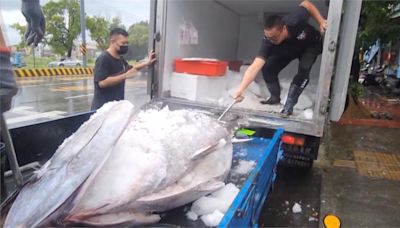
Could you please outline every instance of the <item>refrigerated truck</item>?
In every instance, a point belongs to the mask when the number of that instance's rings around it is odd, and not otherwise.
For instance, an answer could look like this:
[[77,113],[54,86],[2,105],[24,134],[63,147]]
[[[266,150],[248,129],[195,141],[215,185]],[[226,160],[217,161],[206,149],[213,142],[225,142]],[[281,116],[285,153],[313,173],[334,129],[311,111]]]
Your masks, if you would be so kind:
[[[217,104],[184,99],[171,96],[171,80],[174,69],[174,59],[195,57],[225,60],[241,60],[245,62],[251,62],[258,52],[263,36],[263,17],[273,14],[284,15],[298,7],[301,1],[249,0],[153,0],[151,4],[150,41],[157,53],[157,64],[153,70],[149,90],[152,98],[170,105],[178,104],[190,107],[199,107],[211,110],[219,109]],[[314,95],[313,115],[312,119],[290,118],[282,118],[279,114],[252,108],[235,108],[231,111],[239,116],[238,122],[241,127],[261,127],[265,129],[272,129],[283,128],[286,133],[283,138],[284,160],[288,163],[296,165],[311,167],[313,162],[317,157],[320,139],[323,135],[327,121],[338,121],[344,110],[350,71],[362,0],[337,0],[331,1],[317,0],[313,2],[327,20],[328,28],[324,36],[322,53],[316,61],[311,72],[309,84],[305,91]],[[291,80],[297,72],[298,61],[294,60],[278,75],[281,80]],[[182,27],[188,24],[195,29],[196,42],[191,43],[181,39]],[[317,25],[310,16],[310,23],[318,29]]]

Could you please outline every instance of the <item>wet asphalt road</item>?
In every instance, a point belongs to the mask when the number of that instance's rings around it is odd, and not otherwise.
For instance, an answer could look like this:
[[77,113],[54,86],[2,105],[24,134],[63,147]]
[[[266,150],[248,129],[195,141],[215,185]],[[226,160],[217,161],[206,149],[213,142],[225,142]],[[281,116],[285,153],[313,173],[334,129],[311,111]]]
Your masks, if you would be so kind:
[[[26,78],[18,79],[19,90],[17,95],[13,99],[13,108],[6,113],[6,120],[10,128],[22,126],[42,121],[64,117],[70,115],[89,111],[93,97],[94,88],[92,75],[86,75],[84,76],[59,76]],[[125,98],[130,101],[136,106],[140,106],[149,101],[149,97],[147,94],[147,77],[144,75],[127,81],[125,89]]]

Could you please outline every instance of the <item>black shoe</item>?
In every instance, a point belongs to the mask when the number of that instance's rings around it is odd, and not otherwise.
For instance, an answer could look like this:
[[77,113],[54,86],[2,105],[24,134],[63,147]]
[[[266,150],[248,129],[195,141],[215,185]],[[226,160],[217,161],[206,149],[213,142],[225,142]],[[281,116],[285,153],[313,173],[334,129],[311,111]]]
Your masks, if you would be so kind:
[[276,81],[272,82],[266,83],[268,89],[271,95],[269,99],[264,101],[259,102],[264,105],[266,104],[271,105],[279,104],[280,102],[280,94],[281,90],[280,86],[279,81]]
[[282,117],[287,117],[293,114],[293,109],[294,107],[297,103],[300,95],[304,89],[297,85],[292,83],[289,89],[288,96],[288,97],[281,113],[284,116]]
[[273,105],[280,104],[280,97],[276,97],[272,96],[267,100],[260,101],[261,104],[266,105]]

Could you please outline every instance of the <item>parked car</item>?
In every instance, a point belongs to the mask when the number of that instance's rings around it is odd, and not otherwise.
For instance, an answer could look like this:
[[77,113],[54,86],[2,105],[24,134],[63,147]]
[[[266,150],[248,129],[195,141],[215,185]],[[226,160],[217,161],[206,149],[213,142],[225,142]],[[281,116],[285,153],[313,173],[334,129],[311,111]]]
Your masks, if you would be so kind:
[[65,67],[63,66],[69,67],[74,66],[79,67],[83,65],[83,62],[80,60],[66,58],[62,58],[58,61],[53,61],[49,63],[48,62],[48,67]]

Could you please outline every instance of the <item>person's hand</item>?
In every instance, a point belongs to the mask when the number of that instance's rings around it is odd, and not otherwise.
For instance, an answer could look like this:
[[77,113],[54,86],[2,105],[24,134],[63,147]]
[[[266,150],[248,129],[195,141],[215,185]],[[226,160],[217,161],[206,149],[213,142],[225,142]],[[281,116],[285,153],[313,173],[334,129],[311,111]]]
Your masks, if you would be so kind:
[[323,19],[322,19],[319,24],[319,26],[321,34],[324,34],[326,32],[327,26],[327,20]]
[[244,98],[243,93],[243,91],[241,90],[239,90],[235,92],[233,96],[234,100],[236,100],[237,103],[241,102],[241,100],[242,102]]
[[22,3],[21,10],[27,22],[27,30],[25,34],[25,40],[28,46],[29,45],[34,44],[34,46],[37,46],[38,44],[42,39],[45,33],[45,19],[40,5],[39,0],[22,0]]
[[155,54],[154,50],[150,50],[148,53],[148,55],[147,60],[145,64],[147,65],[145,66],[148,66],[152,64],[156,61]]
[[125,78],[127,79],[132,78],[136,76],[138,72],[136,68],[135,67],[131,67],[130,69],[125,72]]

